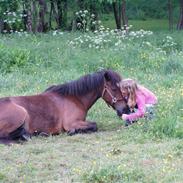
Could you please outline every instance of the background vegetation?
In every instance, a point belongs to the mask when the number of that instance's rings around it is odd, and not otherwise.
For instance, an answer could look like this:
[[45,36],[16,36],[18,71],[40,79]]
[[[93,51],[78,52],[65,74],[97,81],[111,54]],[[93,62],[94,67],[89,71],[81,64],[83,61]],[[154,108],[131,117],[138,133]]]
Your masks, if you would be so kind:
[[163,1],[159,0],[149,1],[147,4],[146,0],[77,0],[74,1],[68,0],[15,0],[0,0],[0,32],[4,33],[19,32],[25,31],[30,32],[47,32],[51,30],[55,30],[59,29],[66,30],[79,30],[83,28],[86,30],[91,30],[93,31],[97,29],[101,19],[105,21],[105,20],[109,20],[108,16],[110,16],[110,19],[113,23],[112,28],[122,29],[122,28],[126,29],[129,24],[130,20],[141,20],[145,21],[149,19],[163,19],[167,21],[167,28],[169,27],[170,30],[177,28],[178,29],[183,29],[183,0],[169,0]]
[[[25,182],[59,182],[68,183],[73,182],[116,183],[133,182],[156,183],[182,182],[183,178],[183,86],[183,40],[182,31],[176,31],[179,15],[180,1],[152,1],[147,4],[145,0],[126,1],[126,17],[128,17],[128,25],[126,31],[121,18],[121,27],[118,31],[113,29],[117,26],[114,16],[114,5],[120,7],[124,1],[95,1],[96,8],[92,8],[90,1],[67,1],[67,23],[59,25],[57,19],[59,14],[57,3],[66,1],[20,1],[0,0],[1,29],[0,42],[0,97],[23,95],[30,95],[42,92],[51,85],[61,83],[78,78],[83,75],[97,71],[103,68],[111,68],[120,73],[124,78],[128,77],[137,79],[141,83],[153,91],[157,96],[159,101],[156,110],[156,118],[149,122],[142,119],[128,128],[123,128],[123,121],[117,117],[114,111],[110,108],[100,99],[90,110],[87,119],[98,122],[99,132],[91,134],[81,134],[71,137],[64,134],[47,138],[39,137],[33,137],[29,142],[22,144],[15,144],[8,146],[0,145],[0,182],[6,183]],[[40,27],[41,19],[38,18],[41,11],[41,2],[51,9],[51,3],[54,3],[56,14],[52,11],[51,22],[46,30]],[[168,23],[167,2],[173,3],[173,14],[174,30],[168,31],[171,27]],[[29,4],[25,3],[30,3],[38,8],[31,16],[38,21],[32,21],[31,28],[27,27],[28,23],[26,11],[31,12]],[[49,22],[49,10],[39,17],[45,17],[44,22]],[[73,20],[77,21],[74,31],[70,32],[73,27]],[[87,24],[81,21],[85,20]],[[44,34],[40,32],[48,32]]]
[[127,129],[123,129],[123,122],[118,118],[113,110],[108,108],[104,102],[100,100],[95,104],[89,113],[88,119],[97,121],[99,128],[99,132],[91,135],[78,135],[69,137],[65,134],[47,138],[33,138],[28,143],[9,146],[0,145],[0,153],[2,158],[0,160],[0,182],[96,182],[177,182],[182,180],[183,160],[183,156],[182,152],[183,146],[182,142],[183,134],[183,110],[182,106],[183,98],[182,77],[183,67],[183,40],[181,32],[167,33],[162,32],[156,33],[149,31],[131,31],[129,35],[117,34],[112,31],[105,31],[98,33],[83,34],[79,33],[55,32],[48,34],[33,35],[25,34],[1,36],[0,47],[1,72],[0,77],[0,97],[15,95],[28,95],[41,92],[50,85],[61,83],[77,78],[87,73],[91,73],[102,68],[111,68],[118,71],[124,77],[129,77],[136,78],[140,82],[155,92],[158,97],[159,101],[157,108],[157,118],[153,121],[147,122],[142,119],[136,124]]

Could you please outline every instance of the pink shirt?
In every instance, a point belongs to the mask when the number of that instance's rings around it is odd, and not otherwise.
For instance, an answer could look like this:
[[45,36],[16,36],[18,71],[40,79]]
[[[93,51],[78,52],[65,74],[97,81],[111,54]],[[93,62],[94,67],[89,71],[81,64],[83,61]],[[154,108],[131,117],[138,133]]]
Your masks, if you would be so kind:
[[144,116],[146,109],[146,104],[156,104],[157,102],[157,98],[154,93],[149,90],[146,88],[142,86],[138,86],[138,90],[136,92],[136,101],[138,108],[136,112],[134,113],[132,113],[128,115],[126,115],[125,120],[127,120],[132,121],[142,117],[144,117]]

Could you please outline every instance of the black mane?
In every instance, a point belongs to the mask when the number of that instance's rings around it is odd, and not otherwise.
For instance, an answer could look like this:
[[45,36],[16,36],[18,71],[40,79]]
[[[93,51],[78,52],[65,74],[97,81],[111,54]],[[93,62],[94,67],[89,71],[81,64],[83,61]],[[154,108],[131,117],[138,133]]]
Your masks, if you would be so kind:
[[[111,84],[115,84],[121,80],[121,77],[115,72],[111,70],[103,70],[92,74],[88,74],[84,76],[83,76],[77,80],[72,81],[59,85],[54,85],[46,89],[45,92],[55,92],[62,95],[66,96],[67,95],[80,96],[88,93],[92,91],[93,90],[98,90],[104,83],[104,78],[108,79],[113,83]],[[104,75],[108,74],[107,75],[107,76]]]

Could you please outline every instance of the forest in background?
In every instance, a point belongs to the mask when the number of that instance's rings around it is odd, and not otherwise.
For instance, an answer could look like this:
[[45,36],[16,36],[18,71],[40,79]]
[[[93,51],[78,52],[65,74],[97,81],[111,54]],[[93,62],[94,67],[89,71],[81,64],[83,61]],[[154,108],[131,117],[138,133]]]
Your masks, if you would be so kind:
[[107,14],[111,14],[112,19],[115,23],[115,27],[118,29],[127,29],[129,20],[145,20],[150,18],[153,19],[166,19],[170,30],[174,29],[173,25],[176,24],[176,29],[180,30],[183,29],[183,0],[155,0],[151,1],[141,0],[73,0],[75,1],[69,0],[0,0],[0,33],[9,33],[19,31],[24,31],[36,33],[37,32],[47,32],[51,30],[67,30],[69,31],[82,30],[86,31],[89,30],[93,31],[98,29],[101,24],[100,18],[101,20]]

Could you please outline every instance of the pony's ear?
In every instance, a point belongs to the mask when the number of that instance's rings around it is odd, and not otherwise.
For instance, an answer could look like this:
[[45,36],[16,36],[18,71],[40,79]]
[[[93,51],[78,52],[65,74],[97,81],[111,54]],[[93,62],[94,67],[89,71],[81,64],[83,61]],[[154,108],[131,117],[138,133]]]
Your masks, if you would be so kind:
[[110,81],[111,80],[111,76],[110,76],[109,72],[106,71],[104,74],[104,77],[106,81]]

